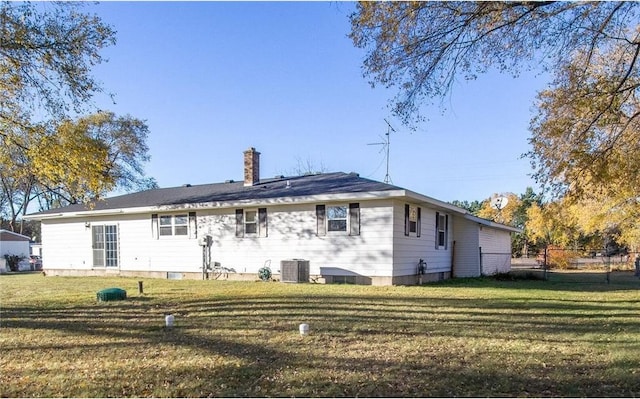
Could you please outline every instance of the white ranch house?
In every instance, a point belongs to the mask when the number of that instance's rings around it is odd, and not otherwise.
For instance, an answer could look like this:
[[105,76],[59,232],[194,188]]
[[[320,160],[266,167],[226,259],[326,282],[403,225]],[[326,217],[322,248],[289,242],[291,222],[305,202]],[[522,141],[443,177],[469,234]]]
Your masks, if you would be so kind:
[[109,198],[97,203],[90,209],[80,204],[33,214],[27,218],[42,221],[43,262],[47,275],[104,275],[147,276],[165,278],[204,278],[203,262],[235,270],[220,277],[231,279],[256,279],[259,269],[269,263],[275,278],[279,278],[281,262],[294,259],[308,261],[308,274],[316,281],[382,285],[413,284],[453,277],[470,277],[510,271],[510,234],[521,230],[475,217],[458,207],[396,186],[362,178],[353,173],[328,173],[293,177],[259,178],[259,152],[251,148],[244,153],[244,181],[156,189]]

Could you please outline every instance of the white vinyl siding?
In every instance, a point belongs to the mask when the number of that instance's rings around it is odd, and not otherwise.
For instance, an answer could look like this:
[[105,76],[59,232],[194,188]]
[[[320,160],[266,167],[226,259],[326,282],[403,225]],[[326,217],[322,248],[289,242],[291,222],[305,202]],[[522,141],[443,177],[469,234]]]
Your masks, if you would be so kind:
[[[42,221],[44,267],[74,270],[93,268],[92,228],[87,226],[118,225],[117,265],[118,271],[171,272],[201,273],[202,251],[195,236],[212,235],[211,260],[240,273],[256,273],[266,262],[270,262],[271,270],[277,275],[282,260],[299,259],[310,260],[311,275],[342,276],[351,278],[411,276],[416,274],[419,259],[426,260],[426,274],[449,272],[455,260],[453,271],[457,277],[479,275],[479,247],[485,252],[506,253],[510,252],[510,235],[508,231],[485,227],[480,235],[479,224],[465,219],[461,216],[429,207],[427,203],[415,203],[420,211],[421,235],[405,236],[407,201],[403,198],[296,204],[276,204],[264,208],[250,207],[248,211],[257,210],[258,234],[236,236],[238,216],[242,215],[242,231],[244,231],[244,210],[239,208],[199,209],[195,212],[175,212],[168,215],[188,215],[188,237],[159,237],[160,217],[164,213],[128,214]],[[319,210],[347,204],[347,230],[319,235]],[[447,240],[443,249],[436,234],[436,213],[449,214]],[[322,226],[326,227],[326,217],[322,217]]]
[[29,241],[16,241],[10,240],[12,241],[0,241],[0,258],[4,258],[4,255],[17,255],[25,257],[29,256]]
[[85,227],[85,220],[72,221],[66,220],[42,221],[41,228],[43,255],[43,262],[44,268],[78,269],[91,269],[93,265],[93,261],[91,227]]
[[[296,259],[310,260],[311,274],[378,276],[390,276],[392,271],[392,209],[390,200],[374,200],[359,203],[358,213],[360,230],[359,235],[333,234],[319,237],[316,232],[317,225],[315,204],[281,205],[267,208],[264,212],[265,227],[268,219],[269,232],[267,236],[236,237],[236,208],[198,210],[196,219],[198,235],[210,234],[212,238],[212,260],[239,273],[255,273],[270,259],[273,273],[279,272],[281,260]],[[44,220],[42,225],[44,261],[47,267],[66,269],[91,269],[93,262],[91,229],[84,226],[87,220],[93,224],[119,224],[119,271],[201,272],[202,250],[196,239],[167,239],[151,234],[153,219],[151,213],[143,214],[88,218],[80,220]]]
[[454,229],[456,233],[454,277],[477,277],[481,275],[489,275],[510,271],[511,245],[511,239],[509,231],[494,228],[461,218],[454,218]]
[[158,239],[149,233],[151,214],[112,216],[101,218],[91,218],[87,220],[43,221],[42,226],[43,261],[45,268],[66,269],[91,269],[93,265],[92,229],[85,227],[85,222],[89,222],[91,226],[114,224],[118,224],[118,262],[120,271],[134,270],[151,271],[180,271],[199,272],[202,260],[202,249],[198,245],[197,240],[179,239]]
[[[394,265],[393,276],[416,275],[418,263],[421,258],[427,262],[427,266],[426,273],[450,272],[451,268],[451,261],[452,257],[451,246],[452,229],[449,225],[446,248],[436,249],[437,238],[435,233],[436,217],[436,210],[423,206],[420,207],[420,223],[422,227],[422,232],[420,237],[410,236],[405,236],[406,228],[405,215],[406,203],[398,201],[394,201],[394,226],[393,261]],[[426,229],[425,226],[432,226]]]
[[485,226],[479,230],[479,245],[482,249],[482,274],[487,275],[492,275],[498,273],[505,273],[510,270],[511,250],[511,244],[510,233],[507,231],[499,230]]
[[[212,260],[242,273],[254,273],[268,261],[271,261],[271,268],[274,273],[280,269],[280,260],[295,259],[310,260],[311,274],[328,273],[332,275],[388,276],[391,272],[391,249],[392,235],[391,201],[368,201],[359,203],[359,208],[352,207],[353,213],[358,209],[360,231],[356,231],[355,226],[347,226],[347,230],[319,236],[317,232],[318,225],[316,204],[284,205],[267,208],[269,231],[268,237],[245,237],[239,241],[235,236],[235,215],[233,210],[223,209],[199,211],[198,230],[213,236]],[[351,208],[347,203],[347,216]],[[335,204],[327,203],[325,209]]]
[[479,225],[459,217],[455,217],[452,224],[455,232],[456,232],[455,241],[454,257],[455,261],[453,277],[476,277],[480,276],[479,238],[478,237]]

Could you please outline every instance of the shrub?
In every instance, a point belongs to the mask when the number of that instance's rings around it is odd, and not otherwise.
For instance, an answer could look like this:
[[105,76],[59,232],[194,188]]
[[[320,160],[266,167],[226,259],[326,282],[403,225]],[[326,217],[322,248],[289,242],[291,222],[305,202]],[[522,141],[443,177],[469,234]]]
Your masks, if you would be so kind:
[[572,264],[574,259],[579,257],[579,255],[576,251],[563,249],[553,246],[549,246],[547,250],[547,263],[550,268],[560,269],[564,270],[572,268]]
[[7,265],[10,271],[15,272],[19,271],[19,262],[24,259],[24,257],[17,255],[13,255],[5,254],[4,256],[7,262]]
[[499,273],[493,276],[494,279],[500,281],[509,281],[530,280],[544,280],[544,277],[540,274],[531,272],[521,273],[508,272],[506,273]]

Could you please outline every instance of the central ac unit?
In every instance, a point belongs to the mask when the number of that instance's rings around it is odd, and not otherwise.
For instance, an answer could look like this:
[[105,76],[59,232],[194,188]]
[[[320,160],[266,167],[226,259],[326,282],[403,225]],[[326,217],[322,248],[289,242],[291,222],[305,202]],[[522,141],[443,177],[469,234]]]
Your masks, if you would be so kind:
[[291,260],[281,260],[281,282],[292,282],[296,283],[309,281],[309,260],[293,259]]

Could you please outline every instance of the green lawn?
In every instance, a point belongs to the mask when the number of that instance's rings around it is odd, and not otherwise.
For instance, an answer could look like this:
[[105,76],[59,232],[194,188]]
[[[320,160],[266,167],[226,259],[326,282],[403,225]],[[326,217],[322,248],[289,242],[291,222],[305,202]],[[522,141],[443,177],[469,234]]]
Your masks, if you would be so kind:
[[[542,396],[639,397],[640,389],[640,280],[631,273],[615,273],[607,285],[600,276],[581,281],[574,275],[552,274],[549,281],[476,279],[453,281],[419,287],[393,287],[144,279],[144,294],[138,294],[138,279],[44,277],[38,274],[0,276],[0,397],[71,397],[344,396]],[[127,301],[96,302],[96,291],[116,286],[128,291]],[[175,314],[175,328],[164,328],[164,314]],[[310,324],[310,335],[302,337],[297,330],[300,323]]]

